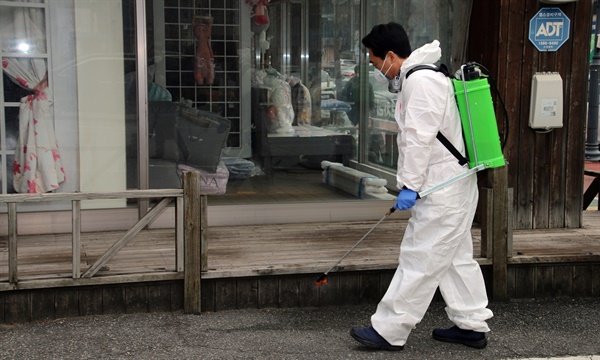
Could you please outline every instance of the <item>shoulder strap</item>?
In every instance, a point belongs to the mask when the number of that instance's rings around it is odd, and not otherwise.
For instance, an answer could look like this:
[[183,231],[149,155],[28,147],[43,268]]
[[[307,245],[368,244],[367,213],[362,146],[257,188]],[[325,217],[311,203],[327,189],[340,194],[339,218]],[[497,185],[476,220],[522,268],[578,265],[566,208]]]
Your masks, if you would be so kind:
[[446,77],[450,77],[450,75],[449,70],[445,64],[441,64],[439,67],[427,65],[417,65],[407,72],[406,77],[407,78],[413,73],[416,71],[423,70],[430,70],[443,73]]
[[[462,155],[450,141],[439,131],[436,136],[436,137],[456,158],[461,166],[468,163],[468,159]],[[419,65],[414,67],[407,73],[406,78],[416,71],[423,70],[430,70],[443,73],[446,77],[450,77],[449,70],[445,64],[441,64],[440,67],[434,67],[427,65]]]
[[468,159],[461,154],[455,147],[442,133],[438,131],[436,138],[454,155],[458,161],[461,166],[468,163]]

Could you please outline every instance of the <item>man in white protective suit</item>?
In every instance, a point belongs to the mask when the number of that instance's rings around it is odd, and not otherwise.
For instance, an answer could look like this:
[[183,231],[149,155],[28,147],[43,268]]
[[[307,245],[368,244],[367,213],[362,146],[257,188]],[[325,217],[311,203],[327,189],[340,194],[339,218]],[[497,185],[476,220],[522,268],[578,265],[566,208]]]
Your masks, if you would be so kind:
[[464,156],[465,152],[460,121],[451,80],[441,72],[425,70],[415,71],[406,79],[406,74],[417,65],[432,65],[441,59],[441,50],[436,40],[412,52],[406,32],[399,23],[376,25],[361,42],[369,50],[370,60],[375,68],[375,79],[389,84],[391,90],[398,91],[395,117],[399,127],[397,139],[399,154],[397,169],[397,186],[401,190],[394,208],[404,210],[410,209],[411,215],[400,247],[399,266],[371,321],[372,326],[350,330],[351,336],[362,344],[372,348],[387,350],[402,350],[412,329],[421,321],[438,287],[446,304],[447,316],[456,325],[448,329],[433,329],[433,339],[480,348],[487,346],[486,332],[490,331],[486,321],[494,315],[487,309],[488,301],[483,277],[479,265],[473,258],[471,228],[478,200],[477,178],[474,174],[420,199],[418,193],[468,170],[468,166],[459,164],[456,157],[435,137],[439,130]]

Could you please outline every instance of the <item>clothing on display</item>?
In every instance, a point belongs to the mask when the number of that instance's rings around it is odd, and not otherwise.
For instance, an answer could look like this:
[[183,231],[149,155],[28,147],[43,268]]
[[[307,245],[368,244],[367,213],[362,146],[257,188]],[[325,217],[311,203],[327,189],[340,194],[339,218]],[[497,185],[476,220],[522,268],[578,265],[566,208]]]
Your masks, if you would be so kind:
[[294,125],[310,125],[311,121],[312,103],[309,89],[297,78],[292,76],[288,80],[291,87],[292,105],[295,114],[294,119]]
[[194,35],[197,40],[197,44],[195,54],[194,76],[196,84],[201,85],[209,85],[213,84],[215,76],[213,52],[211,47],[210,40],[212,29],[212,17],[204,16],[195,16],[193,20],[193,29]]
[[274,68],[265,69],[266,75],[262,78],[264,87],[268,88],[268,96],[269,102],[267,110],[267,125],[269,133],[294,133],[292,125],[294,121],[294,110],[292,104],[292,98],[291,87]]

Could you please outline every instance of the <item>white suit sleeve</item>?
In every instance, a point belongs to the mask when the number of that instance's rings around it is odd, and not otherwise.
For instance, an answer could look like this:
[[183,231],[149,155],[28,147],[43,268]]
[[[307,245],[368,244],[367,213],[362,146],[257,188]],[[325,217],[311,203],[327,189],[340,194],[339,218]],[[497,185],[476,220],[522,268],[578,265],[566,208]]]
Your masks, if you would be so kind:
[[421,191],[426,178],[428,166],[441,160],[431,158],[433,144],[436,140],[436,136],[441,126],[446,108],[447,88],[435,78],[428,76],[414,76],[402,91],[407,91],[405,101],[405,125],[401,135],[404,139],[405,148],[399,150],[404,152],[403,162],[398,169],[400,178],[404,181],[404,186],[415,191]]

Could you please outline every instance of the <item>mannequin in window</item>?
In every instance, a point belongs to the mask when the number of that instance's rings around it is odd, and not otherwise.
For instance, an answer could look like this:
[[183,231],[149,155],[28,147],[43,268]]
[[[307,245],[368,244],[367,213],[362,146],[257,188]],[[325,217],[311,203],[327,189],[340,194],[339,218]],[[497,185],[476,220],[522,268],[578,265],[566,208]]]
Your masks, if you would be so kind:
[[311,97],[309,89],[303,84],[300,79],[294,76],[289,76],[288,81],[291,88],[291,95],[292,105],[294,112],[294,121],[293,125],[310,125],[312,112],[311,105]]
[[204,16],[195,16],[193,20],[193,31],[197,41],[195,56],[194,76],[196,84],[201,85],[209,85],[213,84],[215,75],[214,68],[215,68],[213,54],[210,42],[212,23],[212,17]]
[[274,107],[268,112],[274,115],[274,117],[270,119],[268,124],[270,133],[277,133],[281,134],[286,133],[293,133],[294,131],[292,124],[294,120],[294,112],[292,104],[291,88],[289,84],[284,80],[283,76],[272,67],[265,68],[266,75],[263,80],[264,86],[268,88],[269,107]]

